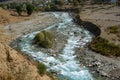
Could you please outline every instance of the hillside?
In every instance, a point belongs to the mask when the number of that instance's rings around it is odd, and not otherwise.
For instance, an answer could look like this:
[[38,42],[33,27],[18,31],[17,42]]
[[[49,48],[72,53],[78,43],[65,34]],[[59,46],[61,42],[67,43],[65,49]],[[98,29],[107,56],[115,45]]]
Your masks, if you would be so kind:
[[0,67],[0,80],[50,80],[50,78],[45,75],[46,76],[41,77],[38,73],[38,71],[35,65],[34,65],[19,53],[5,44],[5,43],[0,42],[0,64],[1,62]]
[[31,62],[24,56],[19,52],[13,49],[9,46],[8,45],[7,43],[10,41],[11,37],[11,35],[10,34],[6,34],[6,30],[3,28],[5,28],[4,25],[7,25],[13,23],[19,22],[30,19],[31,18],[33,18],[34,14],[32,16],[28,17],[23,17],[13,16],[9,15],[12,13],[9,11],[7,11],[0,8],[0,80],[52,80],[47,76],[45,75],[41,77],[39,73],[38,74],[38,70],[34,64],[33,63],[35,62]]

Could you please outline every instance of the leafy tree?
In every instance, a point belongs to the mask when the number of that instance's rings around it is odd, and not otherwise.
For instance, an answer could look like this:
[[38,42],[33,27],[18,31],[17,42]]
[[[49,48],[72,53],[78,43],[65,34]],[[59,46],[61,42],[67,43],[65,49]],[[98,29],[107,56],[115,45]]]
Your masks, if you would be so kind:
[[16,5],[16,10],[19,16],[22,14],[22,7],[23,6],[19,5],[17,7]]
[[14,2],[9,4],[11,5],[10,6],[9,5],[10,9],[15,9],[17,5],[18,4]]
[[0,4],[0,7],[4,9],[7,9],[9,7],[5,4]]
[[27,14],[30,15],[31,15],[34,9],[34,6],[31,4],[27,4],[26,6]]

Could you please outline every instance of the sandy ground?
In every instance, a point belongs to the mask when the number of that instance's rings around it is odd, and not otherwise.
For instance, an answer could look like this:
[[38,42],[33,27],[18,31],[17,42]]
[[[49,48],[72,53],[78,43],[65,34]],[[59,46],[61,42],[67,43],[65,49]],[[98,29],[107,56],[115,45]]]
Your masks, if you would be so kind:
[[[82,20],[88,21],[92,22],[100,27],[101,31],[101,35],[100,36],[108,40],[112,43],[115,43],[116,45],[120,45],[120,37],[115,34],[108,34],[107,28],[113,26],[119,26],[120,28],[120,7],[111,7],[110,9],[110,5],[108,6],[101,6],[103,7],[99,6],[93,6],[94,8],[93,9],[89,8],[90,9],[84,9],[86,10],[82,9],[85,10],[81,12],[80,16]],[[119,33],[120,35],[120,32]]]

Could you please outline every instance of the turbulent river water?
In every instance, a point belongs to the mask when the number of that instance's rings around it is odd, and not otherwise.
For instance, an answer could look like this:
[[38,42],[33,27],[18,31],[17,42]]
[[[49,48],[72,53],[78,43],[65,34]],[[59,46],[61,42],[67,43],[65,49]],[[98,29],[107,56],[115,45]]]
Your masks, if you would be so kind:
[[93,37],[89,32],[84,29],[81,28],[74,24],[73,20],[72,22],[72,17],[67,13],[61,12],[63,13],[57,12],[52,14],[54,15],[54,16],[60,20],[61,20],[61,22],[47,27],[47,28],[44,29],[47,30],[54,28],[57,24],[57,32],[58,32],[62,34],[67,36],[68,37],[67,42],[63,48],[63,50],[61,50],[61,54],[60,54],[56,57],[50,55],[46,53],[41,51],[36,48],[32,47],[32,41],[35,35],[36,34],[40,32],[40,31],[35,32],[25,35],[22,38],[21,36],[21,41],[18,43],[19,45],[20,50],[29,55],[33,57],[34,59],[39,61],[43,63],[48,67],[48,71],[56,72],[57,74],[57,78],[60,80],[94,80],[88,69],[84,66],[80,66],[81,64],[76,58],[75,50],[76,48],[80,48],[84,47],[87,43],[91,42]]

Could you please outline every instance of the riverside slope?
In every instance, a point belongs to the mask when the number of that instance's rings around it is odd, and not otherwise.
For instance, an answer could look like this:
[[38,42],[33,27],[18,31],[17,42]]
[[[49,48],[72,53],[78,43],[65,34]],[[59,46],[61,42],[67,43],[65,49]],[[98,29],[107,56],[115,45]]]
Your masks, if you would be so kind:
[[[8,26],[4,26],[0,25],[0,80],[7,80],[9,79],[14,80],[18,79],[16,80],[51,80],[51,78],[46,75],[45,75],[42,77],[40,76],[36,67],[36,66],[23,55],[19,52],[15,50],[9,46],[8,46],[7,42],[8,43],[20,36],[27,33],[29,31],[33,32],[32,31],[31,28],[35,28],[34,29],[33,31],[37,29],[37,30],[43,28],[47,26],[45,25],[50,25],[54,23],[56,23],[56,19],[52,14],[48,13],[38,13],[40,14],[36,14],[36,17],[32,17],[34,18],[23,22],[10,24],[5,24]],[[40,25],[36,27],[35,27],[32,25]],[[8,14],[7,14],[7,15],[11,16]],[[4,16],[6,15],[5,13]],[[45,24],[42,24],[43,23]]]

